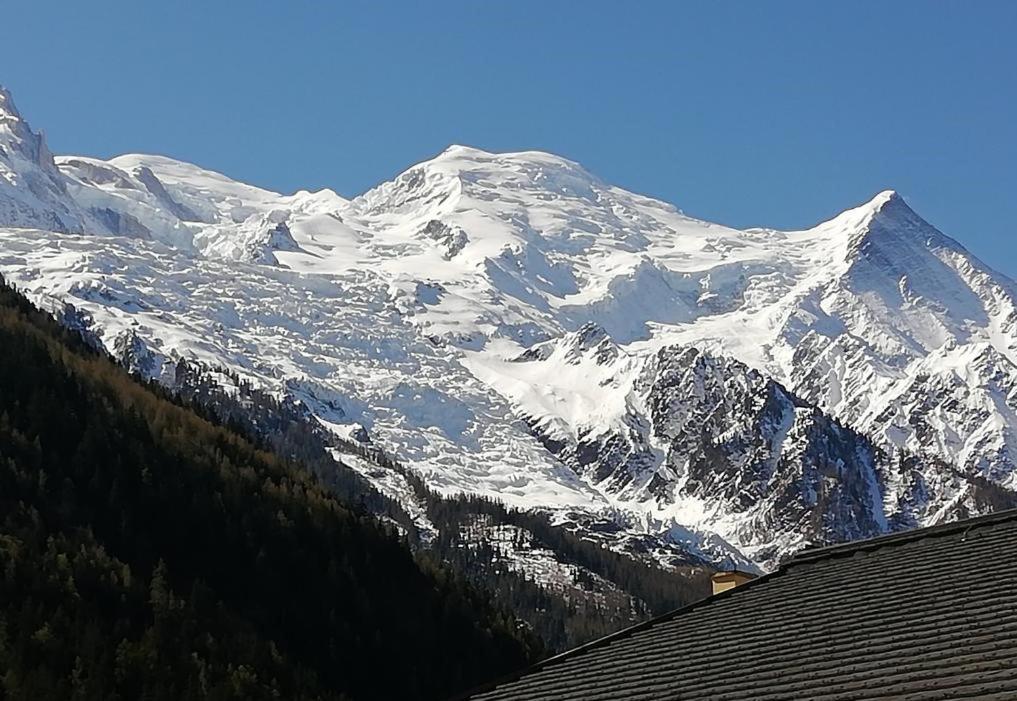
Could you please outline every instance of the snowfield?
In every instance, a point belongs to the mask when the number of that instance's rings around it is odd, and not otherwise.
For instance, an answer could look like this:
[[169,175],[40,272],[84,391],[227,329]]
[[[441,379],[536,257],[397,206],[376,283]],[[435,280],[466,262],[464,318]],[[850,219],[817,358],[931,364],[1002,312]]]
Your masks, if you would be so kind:
[[[690,218],[673,206],[608,185],[572,161],[539,152],[496,154],[458,145],[351,200],[330,191],[276,194],[167,157],[131,154],[109,160],[52,156],[0,89],[0,274],[47,308],[83,321],[111,353],[146,358],[139,371],[168,383],[180,357],[230,370],[266,389],[303,401],[322,424],[344,438],[360,428],[439,491],[482,494],[584,523],[616,523],[624,540],[646,535],[712,561],[747,559],[765,568],[800,547],[979,513],[1012,498],[1017,479],[1017,287],[923,220],[892,190],[805,231],[737,230]],[[379,489],[398,496],[400,487],[379,473]]]

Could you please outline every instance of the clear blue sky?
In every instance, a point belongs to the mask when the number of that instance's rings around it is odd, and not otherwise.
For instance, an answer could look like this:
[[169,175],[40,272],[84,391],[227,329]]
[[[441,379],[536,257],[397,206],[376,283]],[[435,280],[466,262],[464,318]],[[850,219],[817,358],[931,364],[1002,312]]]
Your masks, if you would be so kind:
[[1003,272],[1017,275],[1017,1],[823,2],[363,2],[55,2],[36,0],[4,4],[0,76],[34,126],[45,128],[54,152],[107,156],[130,152],[167,153],[279,191],[328,186],[349,197],[456,142],[493,150],[543,149],[574,158],[608,181],[673,202],[693,215],[738,226],[803,227],[824,219],[890,186],[900,191],[921,214]]

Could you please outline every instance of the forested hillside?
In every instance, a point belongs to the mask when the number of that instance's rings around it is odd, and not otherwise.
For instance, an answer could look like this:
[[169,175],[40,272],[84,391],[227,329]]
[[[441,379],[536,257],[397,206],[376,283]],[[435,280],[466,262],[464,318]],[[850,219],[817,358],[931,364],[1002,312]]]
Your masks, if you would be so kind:
[[[203,367],[191,361],[179,360],[171,383],[176,396],[252,441],[300,464],[341,500],[396,526],[419,560],[447,570],[468,581],[529,626],[549,653],[559,652],[687,604],[710,593],[709,567],[694,558],[684,561],[675,558],[664,568],[652,554],[653,540],[631,542],[622,553],[608,547],[618,526],[607,520],[575,532],[565,524],[553,524],[548,514],[509,508],[491,499],[466,495],[444,496],[430,490],[419,476],[374,444],[341,439],[324,428],[298,400],[279,400],[225,369]],[[140,375],[146,360],[143,347],[125,342],[115,359]],[[383,483],[394,487],[383,494],[378,488]],[[602,531],[607,538],[597,541],[595,532]],[[73,328],[80,320],[64,319]]]
[[174,402],[155,386],[143,386],[2,284],[0,298],[0,699],[41,701],[48,699],[436,699],[528,662],[540,654],[539,643],[470,586],[414,559],[407,547],[369,515],[345,507],[308,473]]

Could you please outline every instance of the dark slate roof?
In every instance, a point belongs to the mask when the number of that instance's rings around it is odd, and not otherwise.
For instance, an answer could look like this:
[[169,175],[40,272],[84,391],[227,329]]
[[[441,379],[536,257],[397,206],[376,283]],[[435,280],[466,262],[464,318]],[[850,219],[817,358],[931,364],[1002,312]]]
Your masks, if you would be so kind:
[[1012,701],[1017,698],[1017,510],[999,514],[860,542],[805,551],[773,573],[680,610],[570,651],[473,693],[468,698],[478,700],[569,700],[582,701],[714,699],[764,701],[780,699],[838,701],[867,699]]

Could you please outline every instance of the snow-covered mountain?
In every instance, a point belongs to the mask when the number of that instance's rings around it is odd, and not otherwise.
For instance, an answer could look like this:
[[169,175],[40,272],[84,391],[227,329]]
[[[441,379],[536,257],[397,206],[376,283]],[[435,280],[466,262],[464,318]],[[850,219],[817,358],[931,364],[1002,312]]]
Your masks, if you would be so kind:
[[349,201],[329,191],[280,195],[162,156],[53,157],[13,107],[9,94],[0,95],[0,273],[35,299],[88,325],[105,346],[151,376],[170,382],[176,358],[197,360],[304,402],[319,421],[342,437],[367,435],[442,491],[486,494],[517,506],[550,510],[559,519],[621,544],[721,559],[746,557],[763,566],[808,543],[854,538],[983,511],[1013,498],[1017,475],[1017,286],[920,218],[892,191],[806,231],[736,230],[687,217],[673,206],[610,186],[571,161],[544,153],[492,154],[458,145]]

